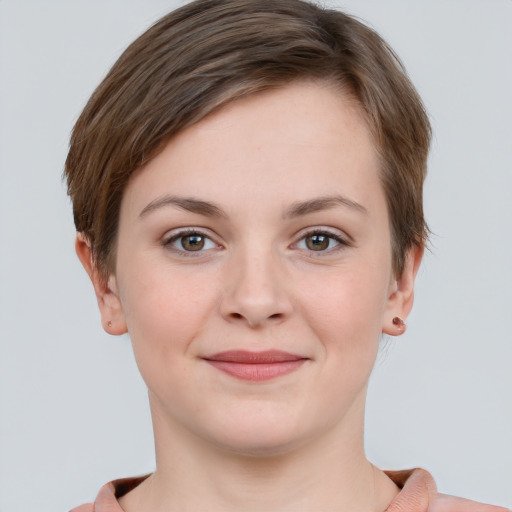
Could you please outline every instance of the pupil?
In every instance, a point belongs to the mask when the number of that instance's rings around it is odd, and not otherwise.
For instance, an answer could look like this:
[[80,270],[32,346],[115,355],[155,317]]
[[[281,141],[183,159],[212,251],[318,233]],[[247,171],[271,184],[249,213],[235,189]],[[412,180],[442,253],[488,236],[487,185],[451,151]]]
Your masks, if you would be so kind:
[[204,238],[199,235],[191,235],[182,238],[181,244],[184,249],[190,251],[196,251],[201,250],[204,246]]
[[327,249],[329,244],[329,238],[325,235],[313,235],[307,238],[306,243],[309,249],[317,251]]

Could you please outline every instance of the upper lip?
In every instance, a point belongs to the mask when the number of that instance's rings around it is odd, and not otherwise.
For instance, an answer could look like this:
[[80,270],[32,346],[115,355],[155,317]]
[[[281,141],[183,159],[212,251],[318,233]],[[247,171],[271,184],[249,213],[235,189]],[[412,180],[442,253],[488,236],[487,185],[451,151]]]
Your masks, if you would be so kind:
[[302,356],[278,350],[257,351],[235,350],[225,351],[203,357],[203,359],[211,361],[230,362],[244,364],[263,364],[284,362],[301,360],[306,358]]

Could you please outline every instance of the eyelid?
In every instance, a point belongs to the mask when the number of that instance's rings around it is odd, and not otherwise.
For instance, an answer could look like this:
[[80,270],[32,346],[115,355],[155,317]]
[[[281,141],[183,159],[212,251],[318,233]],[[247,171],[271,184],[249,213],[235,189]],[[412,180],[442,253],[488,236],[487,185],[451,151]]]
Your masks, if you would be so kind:
[[[166,248],[182,256],[197,257],[212,250],[212,248],[198,251],[191,251],[181,250],[172,246],[172,243],[180,238],[193,235],[199,235],[209,240],[216,245],[216,249],[224,249],[223,245],[219,243],[216,236],[207,228],[195,227],[185,227],[174,229],[166,233],[162,238],[161,244]],[[336,228],[332,228],[323,226],[305,228],[296,235],[295,240],[290,247],[295,249],[297,244],[309,236],[315,235],[323,235],[328,237],[340,244],[335,247],[321,251],[304,250],[312,255],[317,256],[327,255],[337,250],[353,246],[353,239],[347,234]]]
[[177,254],[188,257],[197,257],[213,249],[208,249],[196,251],[191,251],[181,250],[171,245],[173,243],[181,238],[188,236],[197,235],[209,240],[215,244],[216,249],[222,248],[222,246],[211,233],[208,229],[196,227],[187,227],[183,228],[177,228],[166,233],[162,238],[161,244],[165,248]]
[[297,234],[295,242],[293,242],[292,247],[296,246],[300,242],[309,236],[316,235],[324,235],[336,241],[339,245],[333,248],[322,251],[307,250],[307,252],[315,256],[320,256],[329,254],[339,249],[343,249],[347,247],[351,247],[353,244],[351,237],[347,234],[337,229],[324,227],[325,226],[319,226],[317,227],[305,228]]

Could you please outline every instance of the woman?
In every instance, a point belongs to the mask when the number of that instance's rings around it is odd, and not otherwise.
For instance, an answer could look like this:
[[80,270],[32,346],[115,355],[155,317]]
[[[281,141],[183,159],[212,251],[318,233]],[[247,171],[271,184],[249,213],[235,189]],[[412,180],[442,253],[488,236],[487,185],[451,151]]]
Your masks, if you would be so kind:
[[[128,48],[93,95],[74,128],[66,171],[77,231],[76,252],[93,282],[105,330],[113,335],[129,332],[138,365],[149,391],[157,458],[156,471],[149,476],[107,484],[99,493],[94,510],[308,510],[392,511],[506,510],[437,494],[433,478],[423,470],[384,473],[367,461],[363,447],[363,425],[366,390],[382,334],[403,335],[427,233],[421,198],[431,131],[423,105],[393,52],[374,32],[348,16],[294,0],[196,1],[166,16]],[[75,510],[93,510],[90,504]]]

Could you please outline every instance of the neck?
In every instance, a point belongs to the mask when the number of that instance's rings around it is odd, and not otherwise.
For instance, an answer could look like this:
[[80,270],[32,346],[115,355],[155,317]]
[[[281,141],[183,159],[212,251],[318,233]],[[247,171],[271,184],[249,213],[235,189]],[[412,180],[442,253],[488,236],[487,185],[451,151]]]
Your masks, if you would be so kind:
[[355,404],[351,413],[360,419],[355,423],[350,418],[311,441],[304,441],[300,446],[261,456],[233,452],[209,444],[178,425],[169,426],[167,419],[153,410],[153,418],[157,451],[157,471],[137,488],[119,501],[126,512],[202,510],[217,511],[256,511],[281,512],[303,510],[331,510],[357,512],[381,512],[386,509],[398,491],[395,485],[366,459],[363,447],[364,398],[361,404]]

